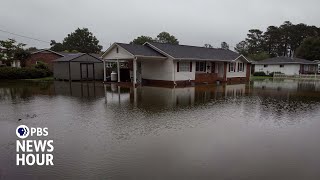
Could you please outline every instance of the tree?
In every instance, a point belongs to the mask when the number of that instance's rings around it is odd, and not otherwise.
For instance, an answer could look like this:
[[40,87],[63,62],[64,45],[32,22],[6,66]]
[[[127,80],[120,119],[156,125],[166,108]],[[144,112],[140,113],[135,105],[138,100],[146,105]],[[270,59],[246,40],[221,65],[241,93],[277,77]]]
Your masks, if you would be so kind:
[[28,51],[24,49],[20,48],[16,49],[16,50],[14,54],[14,59],[19,60],[20,60],[20,63],[21,67],[25,67],[26,65],[26,60],[30,57],[31,53]]
[[17,44],[16,40],[12,39],[7,39],[9,40],[0,40],[0,50],[1,48],[0,55],[0,60],[7,64],[9,67],[11,63],[16,57],[17,59],[16,54],[18,52],[23,50],[23,47],[27,44],[19,43]]
[[249,54],[248,51],[248,42],[246,41],[242,41],[238,43],[234,49],[236,49],[234,50],[241,54],[245,56],[247,56]]
[[310,60],[320,60],[320,37],[309,37],[302,42],[301,46],[297,49],[296,54],[297,57]]
[[281,37],[280,30],[278,27],[274,26],[269,26],[264,34],[265,48],[264,50],[270,55],[273,57],[278,56],[279,54],[278,50],[280,45],[280,41]]
[[56,43],[56,41],[52,40],[51,43],[51,50],[58,51],[64,51],[66,50],[71,51],[75,50],[79,52],[86,53],[99,53],[102,49],[102,47],[97,39],[87,28],[81,28],[83,29],[78,28],[73,32],[65,37],[62,43]]
[[214,47],[210,44],[204,44],[204,47],[207,48],[212,48]]
[[252,54],[248,55],[249,59],[251,59],[257,61],[258,61],[270,58],[270,55],[266,52],[261,52],[257,54]]
[[240,42],[235,49],[235,50],[244,54],[247,53],[247,55],[256,56],[260,56],[261,54],[268,53],[270,57],[281,56],[293,56],[293,52],[295,52],[301,45],[304,39],[311,37],[320,37],[320,28],[313,26],[309,26],[303,23],[297,24],[293,24],[289,21],[285,21],[280,27],[274,26],[269,26],[264,33],[260,29],[255,29],[249,30],[248,36],[245,41]]
[[129,43],[131,44],[135,44],[142,45],[147,42],[153,42],[154,41],[152,37],[146,36],[140,36],[138,37],[131,42]]
[[26,51],[30,52],[34,52],[39,50],[35,47],[30,47],[26,49]]
[[179,42],[175,36],[171,35],[167,32],[162,32],[157,36],[156,41],[162,43],[177,44],[179,44]]
[[227,50],[229,50],[229,44],[225,43],[227,42],[222,42],[221,44],[221,48]]
[[251,29],[247,35],[246,41],[248,42],[248,53],[251,54],[257,54],[261,52],[263,52],[264,47],[263,46],[263,32],[258,29]]
[[65,51],[65,48],[62,43],[58,43],[54,40],[51,40],[51,44],[50,42],[51,48],[50,49],[54,51],[60,52]]

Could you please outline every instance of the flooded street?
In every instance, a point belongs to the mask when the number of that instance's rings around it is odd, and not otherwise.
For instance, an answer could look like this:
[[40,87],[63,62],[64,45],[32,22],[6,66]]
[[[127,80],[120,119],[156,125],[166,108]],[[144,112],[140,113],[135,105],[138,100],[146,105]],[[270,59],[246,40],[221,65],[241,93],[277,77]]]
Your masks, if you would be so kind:
[[[200,86],[174,89],[157,87],[119,88],[115,86],[105,86],[99,82],[95,83],[65,82],[60,81],[50,82],[26,82],[20,81],[0,82],[0,179],[158,179],[306,179],[320,179],[320,151],[320,82],[285,80],[259,80],[245,84]],[[48,139],[54,140],[54,166],[16,166],[16,127],[21,124],[34,127],[48,127],[49,131]]]

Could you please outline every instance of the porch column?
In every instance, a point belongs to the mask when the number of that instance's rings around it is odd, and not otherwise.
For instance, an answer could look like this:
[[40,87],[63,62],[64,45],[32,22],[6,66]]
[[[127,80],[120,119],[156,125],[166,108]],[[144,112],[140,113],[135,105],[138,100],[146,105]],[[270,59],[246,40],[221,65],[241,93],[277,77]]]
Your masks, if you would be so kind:
[[118,82],[120,82],[120,66],[119,59],[117,59],[117,72],[118,78]]
[[137,70],[137,61],[136,56],[133,60],[133,83],[134,89],[137,82],[137,74],[136,76]]
[[103,79],[105,83],[106,80],[106,66],[105,59],[103,60],[104,72],[104,78]]

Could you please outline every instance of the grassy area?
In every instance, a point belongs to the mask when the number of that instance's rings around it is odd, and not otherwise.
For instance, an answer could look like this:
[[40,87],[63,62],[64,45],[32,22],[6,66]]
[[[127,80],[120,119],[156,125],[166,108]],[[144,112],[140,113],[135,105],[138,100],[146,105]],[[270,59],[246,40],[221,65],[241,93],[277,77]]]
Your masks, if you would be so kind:
[[22,79],[20,80],[33,81],[38,81],[36,82],[43,81],[52,81],[55,79],[51,76],[49,77],[40,78],[30,79]]
[[251,76],[250,79],[253,80],[262,80],[267,79],[271,79],[274,77],[266,76]]

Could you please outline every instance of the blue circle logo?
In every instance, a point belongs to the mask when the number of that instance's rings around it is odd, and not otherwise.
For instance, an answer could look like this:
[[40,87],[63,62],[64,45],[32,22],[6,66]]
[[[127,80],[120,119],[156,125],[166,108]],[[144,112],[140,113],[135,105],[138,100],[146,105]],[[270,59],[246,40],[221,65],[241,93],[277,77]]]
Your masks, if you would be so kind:
[[16,132],[17,137],[18,137],[22,139],[27,138],[29,135],[29,128],[25,125],[21,125],[17,127]]

